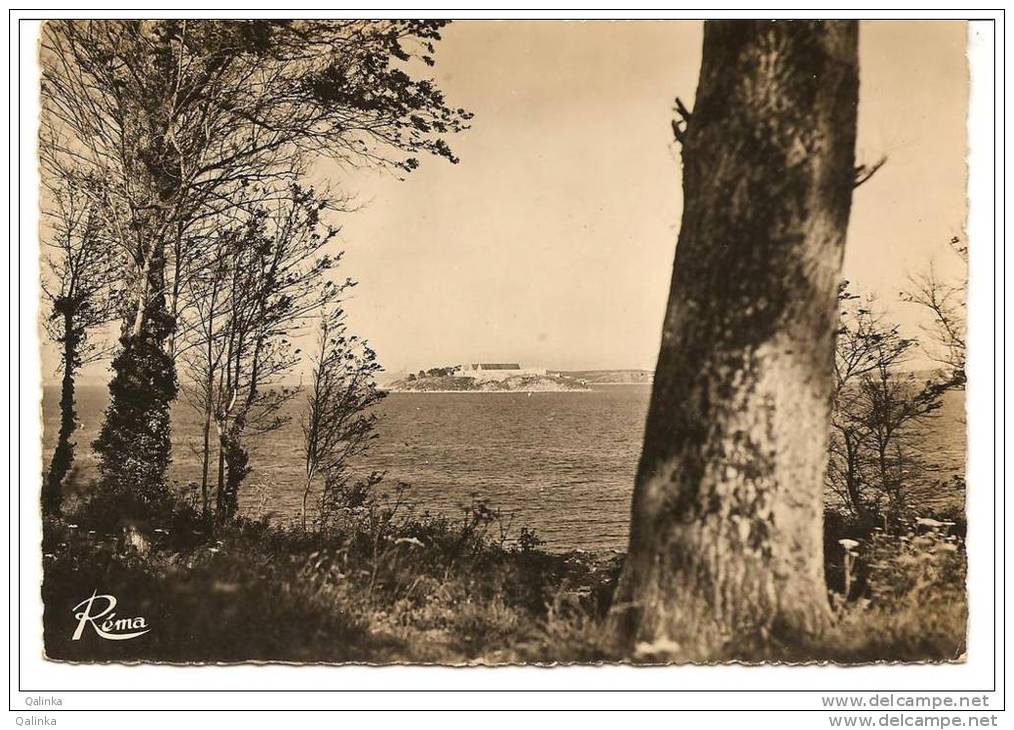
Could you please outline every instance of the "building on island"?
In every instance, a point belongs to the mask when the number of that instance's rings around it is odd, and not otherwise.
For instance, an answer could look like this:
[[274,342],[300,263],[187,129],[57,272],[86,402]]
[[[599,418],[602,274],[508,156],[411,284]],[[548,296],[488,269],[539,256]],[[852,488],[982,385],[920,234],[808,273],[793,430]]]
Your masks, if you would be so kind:
[[460,377],[468,377],[480,380],[502,380],[509,377],[526,376],[544,376],[548,373],[545,368],[521,368],[518,363],[467,363],[458,366],[453,375]]

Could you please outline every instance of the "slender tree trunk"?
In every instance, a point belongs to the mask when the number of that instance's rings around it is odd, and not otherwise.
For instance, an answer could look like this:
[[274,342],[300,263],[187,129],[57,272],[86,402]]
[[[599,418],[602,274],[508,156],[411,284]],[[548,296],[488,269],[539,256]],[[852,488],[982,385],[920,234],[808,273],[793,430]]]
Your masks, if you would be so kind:
[[301,519],[303,532],[306,531],[307,506],[308,500],[312,485],[312,476],[307,476],[304,486],[302,500]]
[[823,630],[830,620],[822,557],[822,492],[827,456],[839,275],[853,186],[858,72],[856,22],[724,22],[705,23],[702,65],[696,105],[684,136],[684,211],[633,504],[630,545],[613,608],[612,627],[620,647],[636,658],[699,661],[747,658],[774,641],[796,643]]
[[214,385],[217,362],[214,357],[214,331],[215,320],[214,309],[217,296],[217,278],[215,288],[213,289],[208,316],[207,330],[208,334],[206,348],[207,368],[205,386],[205,419],[203,427],[202,482],[202,508],[204,517],[208,516],[210,507],[209,486],[210,451],[210,434],[213,415],[214,399]]
[[226,466],[224,495],[223,502],[223,518],[233,518],[238,512],[238,495],[243,481],[250,472],[249,459],[249,454],[243,444],[241,433],[242,426],[238,425],[228,432],[226,440],[225,462]]
[[846,471],[845,478],[847,491],[857,518],[865,523],[870,516],[860,491],[860,483],[858,459],[859,459],[858,446],[848,434],[842,434],[846,451]]
[[142,504],[160,501],[169,495],[168,472],[171,460],[171,406],[178,393],[176,365],[171,347],[176,321],[167,297],[168,247],[173,237],[169,225],[179,193],[180,173],[170,141],[161,131],[166,127],[145,108],[133,108],[129,110],[131,123],[124,151],[128,158],[129,174],[134,177],[137,189],[145,192],[148,204],[135,210],[131,224],[135,230],[139,270],[133,295],[126,310],[120,338],[121,350],[111,363],[114,374],[109,385],[110,401],[100,433],[93,445],[98,453],[100,470],[105,488],[130,496]]
[[72,437],[76,427],[75,388],[75,376],[79,361],[79,354],[77,350],[80,338],[74,323],[75,313],[69,303],[65,302],[63,314],[63,369],[60,404],[61,414],[57,444],[52,457],[43,492],[43,512],[48,515],[59,515],[62,509],[63,495],[63,482],[73,465],[74,459],[74,445]]
[[212,415],[209,407],[205,414],[205,420],[203,426],[202,476],[201,488],[202,494],[202,515],[208,516],[210,506],[209,501],[209,484],[210,452],[210,435]]
[[219,428],[218,460],[217,469],[216,508],[216,521],[223,521],[225,517],[225,457],[227,448],[225,432],[220,425]]

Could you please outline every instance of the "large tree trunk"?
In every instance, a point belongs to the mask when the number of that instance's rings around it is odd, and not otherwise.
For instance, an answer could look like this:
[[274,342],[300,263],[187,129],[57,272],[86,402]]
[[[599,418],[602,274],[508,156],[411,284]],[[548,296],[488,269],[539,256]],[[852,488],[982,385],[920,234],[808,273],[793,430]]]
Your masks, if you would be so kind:
[[684,211],[633,504],[629,551],[614,604],[612,626],[621,648],[634,658],[703,661],[754,657],[759,648],[816,635],[830,622],[822,557],[822,491],[826,466],[839,275],[853,186],[858,75],[856,22],[727,22],[706,22],[701,73],[695,108],[684,135]]

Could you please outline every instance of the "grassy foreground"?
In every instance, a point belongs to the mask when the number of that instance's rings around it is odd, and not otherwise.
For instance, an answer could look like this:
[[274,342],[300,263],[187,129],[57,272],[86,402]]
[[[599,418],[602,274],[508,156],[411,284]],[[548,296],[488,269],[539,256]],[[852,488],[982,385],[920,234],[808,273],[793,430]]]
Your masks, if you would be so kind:
[[[546,553],[530,530],[509,536],[495,513],[478,501],[458,520],[414,515],[396,500],[370,501],[341,511],[326,530],[310,531],[246,520],[215,526],[187,504],[171,501],[154,507],[130,504],[128,498],[97,493],[65,517],[44,523],[44,640],[48,658],[73,661],[238,662],[246,661],[485,664],[619,661],[604,639],[605,618],[622,562],[622,554]],[[964,542],[952,525],[923,520],[905,534],[889,534],[828,519],[827,573],[838,625],[815,646],[732,648],[730,657],[748,661],[949,661],[964,655],[966,615]],[[96,592],[116,596],[118,617],[145,616],[151,631],[129,641],[109,641],[88,630],[75,642],[75,606]],[[845,550],[837,543],[841,537],[858,537],[850,559],[848,601],[843,597]]]

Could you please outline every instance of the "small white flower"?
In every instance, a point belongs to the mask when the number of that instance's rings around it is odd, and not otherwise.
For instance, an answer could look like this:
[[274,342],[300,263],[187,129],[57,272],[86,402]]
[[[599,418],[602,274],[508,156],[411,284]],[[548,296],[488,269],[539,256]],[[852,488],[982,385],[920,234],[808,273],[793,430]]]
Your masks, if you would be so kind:
[[661,637],[652,642],[640,642],[635,646],[635,656],[655,656],[659,655],[666,656],[673,656],[678,654],[680,650],[680,645],[669,638]]

